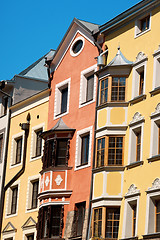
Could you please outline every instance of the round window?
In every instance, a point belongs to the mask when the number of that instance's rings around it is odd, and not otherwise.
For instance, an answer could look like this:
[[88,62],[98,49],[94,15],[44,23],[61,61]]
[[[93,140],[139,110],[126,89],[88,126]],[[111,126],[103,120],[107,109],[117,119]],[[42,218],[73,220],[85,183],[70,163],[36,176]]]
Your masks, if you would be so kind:
[[83,41],[81,39],[77,41],[76,41],[73,46],[72,49],[72,50],[74,54],[78,53],[81,49],[83,45]]
[[83,37],[79,37],[75,39],[70,48],[70,52],[71,56],[75,57],[79,55],[83,49],[84,47],[84,38]]

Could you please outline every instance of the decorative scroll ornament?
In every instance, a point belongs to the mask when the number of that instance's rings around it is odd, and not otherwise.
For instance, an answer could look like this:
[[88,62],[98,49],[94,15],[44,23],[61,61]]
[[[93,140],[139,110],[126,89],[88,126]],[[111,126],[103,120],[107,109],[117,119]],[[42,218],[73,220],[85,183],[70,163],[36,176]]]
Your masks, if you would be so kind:
[[155,109],[155,112],[158,113],[160,112],[160,103],[158,103]]
[[143,52],[139,52],[137,55],[136,60],[136,62],[140,61],[145,58],[145,54]]
[[160,189],[160,178],[157,178],[153,181],[152,186],[153,187],[148,188],[149,192],[151,190]]
[[60,175],[57,175],[56,179],[55,180],[57,186],[61,186],[60,185],[63,180]]
[[133,183],[129,188],[127,193],[126,196],[131,195],[138,194],[139,192],[139,190],[137,188]]
[[144,119],[144,117],[138,112],[136,112],[133,117],[131,123],[130,121],[130,125],[131,125]]
[[48,176],[47,175],[45,182],[46,187],[47,187],[50,181]]
[[62,201],[64,202],[65,201],[65,197],[62,197]]

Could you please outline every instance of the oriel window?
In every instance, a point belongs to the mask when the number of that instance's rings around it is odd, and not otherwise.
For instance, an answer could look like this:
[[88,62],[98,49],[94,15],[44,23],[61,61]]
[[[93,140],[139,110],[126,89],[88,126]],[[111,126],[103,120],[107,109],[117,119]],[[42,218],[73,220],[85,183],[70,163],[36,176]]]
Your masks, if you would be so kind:
[[113,77],[112,80],[112,88],[111,97],[111,101],[125,101],[125,92],[126,78],[124,77]]
[[106,239],[118,239],[119,222],[120,216],[120,208],[118,207],[116,208],[106,208]]

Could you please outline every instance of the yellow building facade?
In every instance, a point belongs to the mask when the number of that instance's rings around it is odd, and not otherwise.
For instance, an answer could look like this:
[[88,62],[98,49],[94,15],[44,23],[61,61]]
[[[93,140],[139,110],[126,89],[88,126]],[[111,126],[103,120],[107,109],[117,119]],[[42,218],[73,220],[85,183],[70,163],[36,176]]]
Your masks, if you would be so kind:
[[11,114],[8,153],[5,183],[5,194],[3,214],[2,231],[1,239],[6,240],[10,239],[36,240],[36,227],[39,203],[37,197],[40,188],[39,183],[40,175],[39,173],[42,168],[42,163],[41,159],[43,150],[43,142],[39,135],[47,129],[48,116],[48,112],[49,90],[47,89],[29,98],[10,107]]
[[104,25],[100,26],[99,36],[104,37],[104,41],[103,48],[108,49],[105,65],[102,65],[97,73],[99,80],[99,87],[97,105],[97,115],[96,138],[95,154],[93,175],[92,214],[91,232],[90,236],[94,239],[160,239],[160,94],[160,46],[160,33],[158,30],[158,24],[160,20],[160,5],[159,1],[144,0],[126,11]]

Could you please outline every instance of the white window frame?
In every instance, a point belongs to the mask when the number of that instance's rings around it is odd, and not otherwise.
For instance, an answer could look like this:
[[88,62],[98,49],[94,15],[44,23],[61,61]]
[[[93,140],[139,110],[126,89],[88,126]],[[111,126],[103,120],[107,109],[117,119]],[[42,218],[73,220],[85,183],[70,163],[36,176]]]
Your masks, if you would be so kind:
[[153,87],[152,91],[153,90],[157,88],[160,87],[160,77],[159,79],[160,73],[160,45],[158,49],[158,50],[154,52],[153,56],[154,58],[154,62],[153,77]]
[[159,131],[159,129],[158,125],[160,125],[160,103],[158,103],[155,109],[155,112],[151,114],[151,134],[150,151],[150,158],[154,157],[155,156],[159,155],[158,152]]
[[129,126],[130,127],[129,132],[129,143],[128,160],[128,165],[132,163],[136,163],[136,159],[135,155],[136,151],[135,152],[136,146],[136,132],[138,132],[140,128],[141,132],[141,146],[140,161],[138,162],[142,162],[143,158],[143,144],[144,128],[144,117],[142,117],[140,113],[139,114],[138,112],[134,114],[133,119],[130,123]]
[[36,132],[41,129],[42,129],[43,132],[45,128],[45,123],[41,123],[43,124],[40,124],[36,126],[32,127],[31,143],[30,159],[30,161],[34,161],[41,158],[43,154],[43,151],[44,141],[42,138],[42,142],[41,155],[37,157],[35,156],[36,150],[36,144],[37,136]]
[[[134,38],[136,38],[142,35],[151,30],[151,13],[146,13],[146,14],[138,18],[135,22],[135,33]],[[149,16],[150,16],[149,28],[144,31],[141,31],[140,29],[141,25],[140,27],[141,23],[141,20],[145,18],[145,17]]]
[[[80,89],[79,104],[79,108],[83,107],[94,102],[95,102],[96,96],[96,75],[93,73],[95,73],[97,69],[97,65],[96,64],[86,69],[81,72],[80,83]],[[94,74],[94,81],[93,96],[93,100],[86,102],[86,97],[87,81],[87,77],[88,77],[93,74]]]
[[[146,219],[145,230],[145,234],[151,234],[156,233],[155,230],[155,211],[152,212],[152,208],[156,209],[155,208],[154,200],[160,199],[160,178],[157,178],[153,181],[152,186],[153,187],[148,188],[147,193],[147,197],[146,214]],[[154,222],[153,220],[154,218]]]
[[39,180],[39,187],[38,192],[40,192],[40,174],[38,175],[36,175],[28,177],[27,191],[26,202],[26,213],[38,211],[39,205],[39,200],[37,200],[37,208],[31,209],[32,198],[33,182],[36,182],[34,181]]
[[[85,45],[85,39],[81,36],[77,37],[72,43],[70,49],[70,55],[73,57],[75,57],[79,55],[82,51]],[[73,48],[74,44],[79,40],[82,40],[83,44],[81,49],[79,49],[81,50],[76,53],[73,52]]]
[[139,88],[140,74],[143,70],[144,72],[144,81],[143,92],[142,96],[143,95],[145,94],[146,84],[146,77],[147,65],[147,61],[148,59],[143,52],[139,52],[136,58],[136,60],[133,65],[133,72],[132,89],[132,99],[136,98],[137,97],[142,95],[139,95]]
[[140,192],[134,184],[133,184],[129,187],[128,192],[125,196],[124,212],[124,216],[122,232],[122,239],[128,238],[132,238],[132,225],[133,221],[131,213],[132,209],[132,205],[134,205],[136,201],[136,207],[137,205],[136,212],[136,220],[135,237],[137,236],[138,229],[138,225],[139,207],[139,202]]
[[[23,132],[25,131],[21,132],[13,136],[12,136],[11,151],[10,167],[10,169],[18,166],[22,165],[22,161],[24,148],[24,140],[25,132]],[[21,162],[17,164],[15,164],[16,154],[17,143],[16,140],[21,137],[22,137],[22,147],[21,158]]]
[[[92,132],[93,127],[91,125],[90,127],[77,131],[76,144],[75,162],[75,171],[78,170],[91,166],[91,156],[92,140]],[[87,134],[88,132],[90,137],[89,140],[89,149],[88,164],[80,166],[82,165],[80,165],[81,159],[81,150],[82,144],[81,137],[82,137]]]
[[[60,117],[64,116],[69,113],[69,108],[70,94],[70,90],[71,78],[69,78],[65,80],[57,84],[56,83],[55,90],[55,95],[54,110],[54,119],[60,118]],[[60,113],[61,107],[61,99],[62,93],[61,95],[61,90],[65,88],[67,86],[68,86],[68,90],[67,105],[67,111],[64,113]]]
[[27,235],[34,234],[34,240],[36,240],[37,230],[36,232],[36,227],[31,227],[33,228],[29,227],[28,228],[28,229],[23,230],[23,240],[27,240]]
[[13,238],[13,240],[15,240],[15,232],[13,233],[2,233],[2,240],[7,240],[11,238]]
[[[17,216],[18,214],[19,199],[20,193],[20,180],[16,181],[7,191],[6,207],[5,218],[8,218]],[[11,213],[12,196],[12,188],[16,187],[14,186],[18,186],[18,190],[17,201],[17,206],[16,213],[12,214]]]

